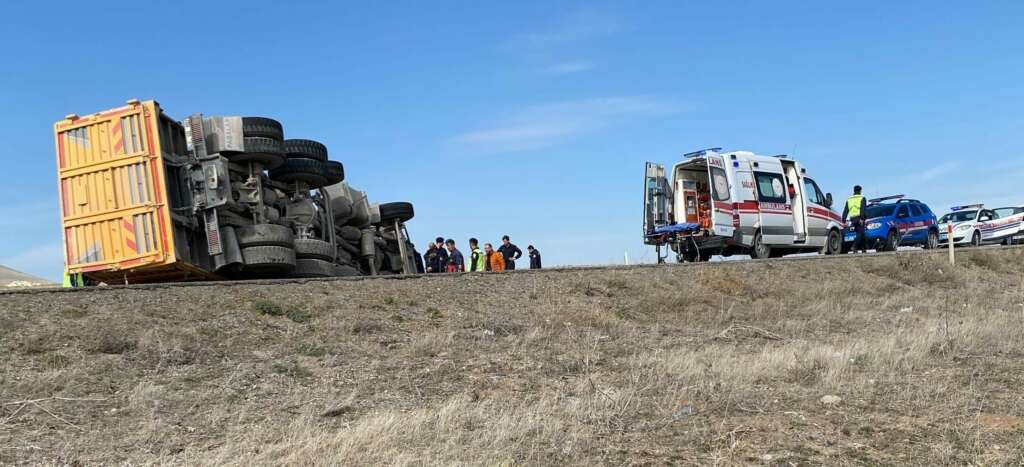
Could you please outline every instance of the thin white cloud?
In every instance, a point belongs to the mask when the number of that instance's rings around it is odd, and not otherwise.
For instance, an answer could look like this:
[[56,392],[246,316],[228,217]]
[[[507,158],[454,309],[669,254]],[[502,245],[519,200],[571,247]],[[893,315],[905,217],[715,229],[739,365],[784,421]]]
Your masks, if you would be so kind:
[[947,174],[959,168],[960,163],[956,161],[948,161],[936,165],[914,175],[913,179],[919,182],[928,182]]
[[678,108],[669,101],[648,96],[619,96],[566,101],[529,106],[512,113],[495,126],[466,132],[451,138],[450,142],[467,150],[479,153],[502,153],[532,150],[559,144],[579,135],[638,118],[659,116],[673,112]]
[[594,64],[592,62],[584,60],[577,60],[575,61],[570,61],[554,64],[543,69],[541,73],[548,75],[558,76],[582,72],[590,70],[594,68]]
[[508,41],[504,46],[515,49],[534,49],[551,47],[585,40],[616,32],[620,27],[618,20],[606,12],[590,9],[581,9],[558,19],[546,28],[541,30],[519,34]]

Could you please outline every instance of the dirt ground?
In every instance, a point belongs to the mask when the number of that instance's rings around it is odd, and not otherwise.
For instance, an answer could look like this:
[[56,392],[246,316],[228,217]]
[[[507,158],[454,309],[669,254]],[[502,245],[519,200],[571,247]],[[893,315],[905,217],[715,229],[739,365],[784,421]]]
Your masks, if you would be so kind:
[[120,464],[457,465],[461,464],[926,465],[1022,465],[1024,454],[1024,249],[962,251],[958,267],[949,267],[942,253],[818,260],[550,271],[268,285],[258,284],[0,294],[0,464]]

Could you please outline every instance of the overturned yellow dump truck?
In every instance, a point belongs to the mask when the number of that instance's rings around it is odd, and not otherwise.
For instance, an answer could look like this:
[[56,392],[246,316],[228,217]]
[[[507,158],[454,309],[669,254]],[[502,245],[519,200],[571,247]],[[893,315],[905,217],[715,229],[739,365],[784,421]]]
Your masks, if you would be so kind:
[[85,116],[69,115],[54,125],[66,273],[111,284],[252,278],[313,277],[416,273],[415,256],[405,225],[414,215],[411,202],[369,203],[366,194],[348,185],[341,162],[329,160],[326,146],[307,139],[285,139],[281,123],[265,117],[205,117],[196,113],[179,122],[165,114],[156,101],[131,100],[125,106]]

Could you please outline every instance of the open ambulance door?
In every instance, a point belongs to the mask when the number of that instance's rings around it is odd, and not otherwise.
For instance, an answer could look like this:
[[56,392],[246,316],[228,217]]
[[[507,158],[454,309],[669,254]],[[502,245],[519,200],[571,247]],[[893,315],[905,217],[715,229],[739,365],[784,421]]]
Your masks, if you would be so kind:
[[644,218],[643,223],[645,244],[657,244],[657,239],[649,235],[657,227],[671,224],[673,220],[672,215],[672,204],[673,196],[672,189],[665,175],[665,167],[661,164],[647,162],[645,168],[644,191]]
[[732,185],[729,180],[724,158],[720,156],[707,156],[708,176],[712,206],[712,228],[715,235],[725,237],[733,237],[739,222],[738,214],[736,214],[734,202],[732,195]]

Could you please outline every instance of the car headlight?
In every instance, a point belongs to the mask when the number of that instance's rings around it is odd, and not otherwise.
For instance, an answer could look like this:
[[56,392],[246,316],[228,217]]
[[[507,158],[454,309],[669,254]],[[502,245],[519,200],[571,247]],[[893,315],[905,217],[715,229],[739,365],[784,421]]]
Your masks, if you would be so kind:
[[969,230],[972,226],[968,224],[965,224],[963,225],[958,226],[953,230],[958,231],[964,231]]
[[881,227],[882,225],[883,224],[876,222],[871,223],[867,224],[866,228],[869,230],[873,230]]

